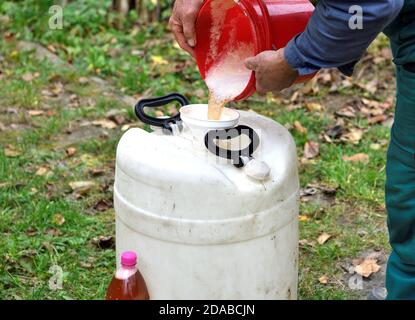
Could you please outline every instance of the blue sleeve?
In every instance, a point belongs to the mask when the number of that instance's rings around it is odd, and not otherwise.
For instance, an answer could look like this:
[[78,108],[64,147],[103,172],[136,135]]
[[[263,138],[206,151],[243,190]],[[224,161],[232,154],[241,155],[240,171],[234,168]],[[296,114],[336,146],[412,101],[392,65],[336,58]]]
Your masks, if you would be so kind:
[[[351,75],[355,64],[362,56],[367,48],[380,32],[397,17],[404,4],[404,0],[373,0],[356,2],[356,0],[320,0],[305,31],[297,36],[286,45],[285,52],[285,57],[288,63],[302,75],[311,74],[323,68],[338,68],[347,75]],[[357,2],[362,9],[363,17],[362,28],[351,28],[350,24],[356,11],[351,10]]]

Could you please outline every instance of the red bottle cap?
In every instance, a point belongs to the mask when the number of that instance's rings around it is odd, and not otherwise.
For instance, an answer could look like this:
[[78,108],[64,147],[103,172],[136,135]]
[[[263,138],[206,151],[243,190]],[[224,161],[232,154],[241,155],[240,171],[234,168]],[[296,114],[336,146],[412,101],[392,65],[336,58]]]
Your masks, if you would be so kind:
[[127,251],[127,252],[122,253],[121,258],[121,264],[124,266],[135,266],[137,262],[137,257],[136,253],[131,251]]

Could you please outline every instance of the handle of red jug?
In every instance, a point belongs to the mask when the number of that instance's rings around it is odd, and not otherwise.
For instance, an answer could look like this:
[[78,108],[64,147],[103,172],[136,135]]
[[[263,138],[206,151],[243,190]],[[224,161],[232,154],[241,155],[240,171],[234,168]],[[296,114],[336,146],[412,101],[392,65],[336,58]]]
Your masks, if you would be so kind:
[[[242,157],[252,159],[253,154],[259,146],[260,142],[259,136],[254,129],[244,125],[241,125],[234,128],[223,130],[213,130],[208,132],[205,136],[205,145],[208,150],[212,153],[219,157],[227,159],[232,161],[234,166],[238,168],[244,167],[245,164]],[[242,149],[238,150],[225,149],[218,146],[218,145],[215,141],[219,140],[224,141],[228,141],[243,135],[248,136],[250,140],[250,144],[246,147]]]
[[172,117],[164,118],[157,118],[149,115],[145,112],[144,108],[153,108],[165,106],[173,102],[179,102],[181,106],[184,106],[190,104],[186,97],[178,93],[173,93],[168,95],[156,98],[145,99],[141,100],[136,104],[135,109],[135,113],[137,116],[143,123],[163,128],[167,130],[172,131],[171,124],[181,122],[180,113],[179,113]]

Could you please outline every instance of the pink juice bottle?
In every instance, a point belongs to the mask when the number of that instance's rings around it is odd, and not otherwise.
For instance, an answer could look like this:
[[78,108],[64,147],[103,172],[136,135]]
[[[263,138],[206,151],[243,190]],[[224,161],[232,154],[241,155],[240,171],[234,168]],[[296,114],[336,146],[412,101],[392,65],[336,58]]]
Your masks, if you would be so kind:
[[121,257],[121,266],[116,272],[109,286],[107,291],[106,300],[149,300],[149,296],[146,284],[143,277],[139,271],[136,266],[137,262],[137,256],[135,252],[124,252]]

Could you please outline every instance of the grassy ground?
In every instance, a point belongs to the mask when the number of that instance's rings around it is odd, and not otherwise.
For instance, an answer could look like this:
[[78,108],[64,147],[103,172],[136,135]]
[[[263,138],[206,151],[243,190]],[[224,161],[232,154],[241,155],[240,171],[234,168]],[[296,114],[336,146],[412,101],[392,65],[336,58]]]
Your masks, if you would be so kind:
[[[113,246],[114,216],[112,205],[112,190],[116,143],[127,126],[138,126],[128,105],[121,101],[119,93],[135,96],[156,96],[175,91],[185,94],[194,101],[206,101],[206,90],[192,60],[177,48],[163,25],[137,26],[134,15],[124,21],[122,28],[115,27],[116,16],[106,14],[110,1],[86,0],[73,2],[65,8],[65,26],[63,30],[48,30],[48,9],[52,1],[14,1],[0,0],[0,275],[0,299],[102,299],[113,271],[115,258]],[[279,97],[254,97],[235,106],[242,109],[251,109],[286,125],[297,141],[303,193],[301,211],[300,299],[349,299],[361,297],[365,291],[348,289],[348,280],[352,275],[346,270],[367,253],[376,252],[385,255],[388,251],[383,186],[385,178],[385,155],[389,133],[385,120],[392,112],[394,81],[386,39],[380,37],[357,70],[355,80],[345,79],[335,72],[323,72],[314,84],[290,90]],[[64,61],[65,65],[55,65],[18,46],[20,40],[38,42]],[[50,290],[48,281],[56,275],[53,264],[63,269],[63,290]],[[380,271],[364,281],[363,289],[382,282],[382,276]],[[319,155],[304,151],[304,146],[311,141],[320,145]],[[363,162],[344,161],[342,157],[363,154]],[[354,112],[340,116],[339,110],[348,105]],[[336,124],[343,130],[334,139],[333,128]],[[94,75],[106,79],[110,85],[91,79]],[[327,242],[317,240],[324,233],[331,237]],[[372,123],[375,114],[381,114],[384,118]]]

